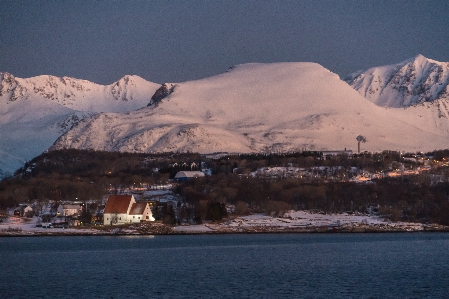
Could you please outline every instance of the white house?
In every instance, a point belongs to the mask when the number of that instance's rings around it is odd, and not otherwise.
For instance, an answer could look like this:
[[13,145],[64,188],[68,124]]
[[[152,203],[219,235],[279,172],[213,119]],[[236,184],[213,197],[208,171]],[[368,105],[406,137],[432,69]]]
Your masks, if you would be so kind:
[[80,214],[82,210],[81,206],[76,204],[60,204],[57,209],[57,215],[60,216],[69,216],[80,215]]
[[133,195],[109,195],[104,211],[104,225],[115,225],[129,223],[138,223],[142,221],[154,221],[151,210],[149,207],[148,203],[136,203],[135,199]]

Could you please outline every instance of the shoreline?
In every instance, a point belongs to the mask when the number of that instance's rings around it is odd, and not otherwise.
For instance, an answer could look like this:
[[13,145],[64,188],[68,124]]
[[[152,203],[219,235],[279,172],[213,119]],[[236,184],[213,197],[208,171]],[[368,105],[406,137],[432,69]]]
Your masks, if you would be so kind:
[[173,236],[192,235],[208,235],[255,234],[367,234],[390,233],[426,233],[449,232],[449,227],[446,226],[434,225],[420,229],[413,230],[409,229],[394,227],[387,228],[370,226],[360,227],[339,227],[341,228],[329,227],[289,228],[267,227],[255,227],[236,230],[219,230],[197,231],[181,230],[177,231],[172,227],[164,225],[164,229],[151,229],[143,231],[136,230],[132,230],[126,227],[114,227],[109,230],[99,229],[87,229],[83,228],[77,229],[47,229],[50,231],[34,231],[0,230],[0,238],[5,237],[38,237],[89,236],[156,236],[169,235]]
[[401,233],[418,232],[449,232],[449,226],[408,222],[392,222],[386,219],[372,215],[324,214],[318,214],[307,211],[290,211],[281,217],[277,217],[260,214],[253,214],[246,216],[233,216],[217,222],[207,222],[200,224],[190,224],[174,225],[164,224],[160,221],[110,226],[97,225],[62,228],[49,228],[37,227],[38,218],[28,218],[10,217],[0,223],[0,237],[29,236],[137,236],[164,235],[208,235],[231,234],[303,234],[326,233],[330,234],[337,233],[392,233],[397,232]]

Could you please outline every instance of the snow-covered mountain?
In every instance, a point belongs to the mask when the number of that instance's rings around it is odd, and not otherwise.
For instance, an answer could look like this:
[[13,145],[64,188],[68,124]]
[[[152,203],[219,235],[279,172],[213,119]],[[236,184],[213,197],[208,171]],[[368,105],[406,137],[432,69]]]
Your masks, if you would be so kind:
[[[407,107],[411,105],[433,102],[439,100],[449,100],[449,62],[440,62],[429,59],[421,55],[417,56],[400,63],[393,65],[374,67],[364,71],[358,71],[347,76],[344,80],[360,93],[363,96],[372,102],[380,106],[391,107]],[[447,114],[446,109],[443,113]]]
[[362,150],[379,151],[386,149],[412,151],[446,148],[449,129],[448,120],[440,117],[437,110],[429,106],[413,107],[413,111],[380,107],[368,101],[335,74],[315,63],[274,63],[270,64],[246,64],[237,66],[222,74],[204,79],[175,84],[164,84],[155,94],[146,108],[126,113],[101,113],[78,123],[55,143],[52,149],[70,148],[136,152],[190,151],[203,153],[224,152],[271,152],[275,151],[357,149],[357,136],[362,135],[368,140],[362,146]]
[[54,143],[57,138],[82,118],[101,112],[124,112],[141,108],[147,105],[155,91],[159,88],[158,84],[146,81],[138,76],[126,76],[113,84],[105,86],[86,81],[67,77],[41,76],[25,79],[15,77],[9,73],[0,73],[0,179],[5,176],[11,174],[28,160],[41,153]]
[[147,81],[138,76],[125,76],[118,81],[106,86],[83,80],[66,77],[57,77],[48,75],[44,75],[26,79],[17,78],[9,73],[0,73],[0,97],[8,103],[23,99],[32,98],[41,98],[78,111],[103,112],[120,112],[134,110],[138,109],[147,105],[151,97],[159,86],[158,84]]

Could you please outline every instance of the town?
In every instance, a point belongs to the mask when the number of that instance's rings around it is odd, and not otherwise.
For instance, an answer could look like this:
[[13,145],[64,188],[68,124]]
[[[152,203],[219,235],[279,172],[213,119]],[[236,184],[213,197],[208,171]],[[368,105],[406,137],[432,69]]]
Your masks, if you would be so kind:
[[[14,231],[14,223],[28,223],[41,231],[53,228],[97,228],[113,228],[141,224],[159,225],[166,233],[168,226],[174,231],[189,231],[188,227],[205,223],[210,229],[227,223],[229,227],[220,229],[228,231],[239,217],[278,217],[299,220],[291,213],[302,213],[300,219],[307,219],[307,228],[314,225],[306,215],[335,215],[377,217],[389,223],[403,221],[409,223],[449,225],[449,215],[448,150],[425,153],[403,153],[390,151],[354,154],[350,151],[306,151],[293,153],[255,154],[221,154],[209,155],[169,153],[152,155],[69,150],[44,153],[29,162],[12,177],[0,182],[0,203],[1,213],[0,231]],[[332,217],[324,225],[333,229],[344,222],[344,218]],[[370,217],[357,220],[366,225]]]

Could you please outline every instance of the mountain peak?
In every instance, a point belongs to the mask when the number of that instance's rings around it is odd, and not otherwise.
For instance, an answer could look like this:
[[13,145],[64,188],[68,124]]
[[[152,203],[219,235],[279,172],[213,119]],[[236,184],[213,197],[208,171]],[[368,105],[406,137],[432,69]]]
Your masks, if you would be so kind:
[[349,84],[363,96],[374,103],[380,106],[393,107],[406,107],[427,102],[432,102],[444,99],[449,99],[449,63],[443,63],[427,58],[419,54],[398,64],[376,67],[374,67],[362,72],[358,72],[348,75],[344,80]]
[[408,59],[401,63],[399,63],[399,65],[403,64],[412,63],[417,65],[421,65],[429,63],[439,64],[443,64],[441,62],[434,60],[428,58],[421,54],[420,54]]
[[153,94],[157,88],[158,84],[147,81],[138,76],[126,75],[119,80],[109,85],[101,85],[85,80],[65,76],[61,77],[49,75],[42,75],[24,79],[15,77],[11,74],[6,72],[1,74],[0,89],[0,97],[6,97],[6,102],[12,102],[17,100],[34,99],[40,98],[78,111],[95,112],[119,112],[139,109],[146,106],[149,100],[149,95]]
[[46,150],[60,135],[81,119],[100,112],[124,112],[136,110],[146,106],[151,96],[160,85],[145,80],[137,76],[126,75],[118,81],[110,85],[101,85],[85,80],[65,76],[61,77],[49,75],[42,75],[29,78],[19,78],[7,72],[0,73],[0,137],[0,178],[7,173],[11,174],[26,161]]
[[428,58],[421,54],[419,54],[414,57],[414,61],[419,61],[428,60]]
[[123,83],[124,84],[129,84],[129,82],[131,82],[139,80],[144,80],[144,79],[136,75],[125,75],[117,81],[111,84],[114,85],[114,84],[118,85]]

